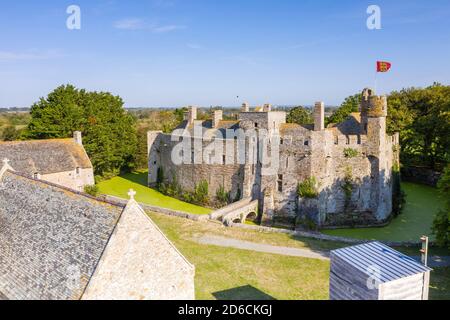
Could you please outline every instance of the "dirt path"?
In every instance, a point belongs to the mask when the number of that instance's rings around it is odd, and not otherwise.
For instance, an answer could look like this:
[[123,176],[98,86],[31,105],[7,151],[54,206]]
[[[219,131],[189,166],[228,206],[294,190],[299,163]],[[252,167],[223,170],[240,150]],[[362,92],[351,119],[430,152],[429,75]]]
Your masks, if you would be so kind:
[[290,256],[302,257],[307,258],[326,260],[328,259],[328,253],[319,251],[313,251],[306,249],[301,249],[297,248],[276,246],[240,240],[217,236],[206,235],[198,239],[197,238],[197,242],[204,244],[215,245],[224,247],[228,247],[246,250]]
[[[267,253],[289,256],[301,257],[314,259],[329,260],[329,252],[321,251],[314,251],[307,249],[294,248],[290,247],[276,246],[258,243],[235,239],[218,236],[206,235],[196,240],[198,243],[239,249]],[[428,259],[428,266],[432,268],[450,266],[450,256],[430,256]],[[420,263],[420,257],[411,257]]]

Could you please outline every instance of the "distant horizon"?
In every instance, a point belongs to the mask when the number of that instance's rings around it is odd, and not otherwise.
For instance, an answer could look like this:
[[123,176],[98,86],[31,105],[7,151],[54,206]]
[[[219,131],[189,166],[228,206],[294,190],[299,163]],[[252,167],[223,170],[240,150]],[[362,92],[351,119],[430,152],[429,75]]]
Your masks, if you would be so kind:
[[[139,106],[157,106],[161,108],[174,108],[189,105],[239,105],[244,101],[254,105],[269,103],[281,105],[310,105],[317,101],[324,101],[326,105],[339,106],[346,97],[359,92],[366,87],[376,87],[378,93],[383,94],[409,87],[425,87],[437,82],[450,85],[450,2],[443,0],[428,1],[422,0],[380,0],[375,3],[380,8],[379,28],[369,28],[371,2],[350,0],[337,1],[255,0],[214,2],[203,0],[150,0],[129,3],[113,0],[78,0],[75,7],[66,2],[24,0],[19,2],[4,2],[0,15],[0,106],[15,106],[28,107],[60,85],[67,83],[92,91],[107,91],[122,97],[126,107]],[[392,62],[391,71],[377,75],[375,67],[378,60]]]

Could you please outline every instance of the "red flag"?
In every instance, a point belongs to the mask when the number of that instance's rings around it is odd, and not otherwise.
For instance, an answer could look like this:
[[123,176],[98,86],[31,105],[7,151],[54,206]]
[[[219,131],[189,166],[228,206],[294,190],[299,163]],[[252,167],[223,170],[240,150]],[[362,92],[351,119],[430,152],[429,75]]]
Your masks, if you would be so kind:
[[387,72],[389,71],[391,67],[391,63],[383,61],[377,61],[377,72]]

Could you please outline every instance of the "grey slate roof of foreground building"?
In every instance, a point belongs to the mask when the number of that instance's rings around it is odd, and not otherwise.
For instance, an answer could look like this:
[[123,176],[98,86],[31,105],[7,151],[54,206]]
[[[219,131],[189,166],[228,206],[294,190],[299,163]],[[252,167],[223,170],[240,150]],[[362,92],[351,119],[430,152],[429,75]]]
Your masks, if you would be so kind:
[[82,145],[78,144],[74,139],[52,139],[50,140],[16,141],[12,142],[0,142],[0,160],[6,158],[10,160],[10,164],[16,171],[29,174],[39,173],[40,174],[47,174],[70,171],[80,168],[84,169],[93,167]]
[[[0,179],[0,292],[7,298],[13,300],[29,299],[60,300],[81,298],[122,212],[124,207],[100,201],[48,183],[31,179],[11,171],[6,171]],[[75,272],[75,278],[71,278],[75,270],[70,270],[73,265],[78,266],[79,273]]]
[[336,256],[343,260],[368,276],[371,276],[370,270],[374,270],[374,268],[380,271],[380,282],[383,283],[426,272],[431,271],[431,269],[417,262],[413,259],[379,242],[372,242],[359,245],[331,251],[331,257]]

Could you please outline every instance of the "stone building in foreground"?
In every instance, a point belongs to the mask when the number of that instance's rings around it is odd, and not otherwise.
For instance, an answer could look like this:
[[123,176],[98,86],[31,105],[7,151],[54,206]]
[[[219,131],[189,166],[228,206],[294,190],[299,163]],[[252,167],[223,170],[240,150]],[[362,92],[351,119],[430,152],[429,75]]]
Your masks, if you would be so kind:
[[146,214],[133,198],[134,192],[130,192],[131,199],[125,207],[111,202],[106,202],[55,184],[30,178],[28,174],[16,173],[6,160],[0,171],[0,299],[19,300],[65,300],[80,299],[87,300],[150,299],[155,300],[194,299],[194,266],[190,264]]
[[0,142],[0,160],[6,158],[10,160],[10,165],[20,172],[25,174],[30,177],[50,182],[78,191],[83,191],[85,185],[95,185],[93,167],[89,158],[83,146],[81,132],[74,132],[73,139],[32,140],[26,141]]
[[[259,201],[259,214],[263,223],[270,224],[275,221],[294,223],[312,223],[321,226],[380,224],[390,217],[393,207],[393,170],[398,166],[399,146],[398,134],[391,136],[386,133],[387,100],[385,96],[378,96],[370,89],[364,89],[359,112],[352,114],[345,122],[325,127],[324,104],[320,102],[315,104],[313,125],[286,124],[286,113],[272,111],[270,104],[252,111],[245,103],[236,121],[222,121],[222,110],[215,111],[211,121],[196,121],[197,108],[190,108],[182,125],[172,135],[159,132],[148,132],[149,168],[149,185],[154,186],[162,176],[165,183],[177,182],[182,190],[193,190],[200,181],[208,181],[210,197],[214,198],[220,188],[230,193],[230,198],[234,200],[250,198]],[[268,164],[255,156],[265,149],[277,161],[276,166]],[[265,143],[260,139],[249,138],[252,131],[257,133],[263,131],[267,132],[268,138]],[[313,194],[299,193],[299,186],[309,185],[313,185]],[[245,139],[231,136],[227,133],[244,131]],[[181,141],[187,141],[191,149],[180,149]],[[182,164],[174,162],[174,155],[183,158]],[[236,161],[243,153],[245,157],[243,162]],[[242,144],[245,151],[240,153]],[[212,157],[213,161],[204,161]],[[236,151],[231,155],[230,150]]]

